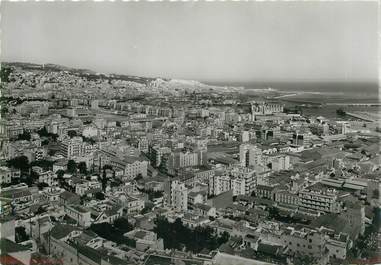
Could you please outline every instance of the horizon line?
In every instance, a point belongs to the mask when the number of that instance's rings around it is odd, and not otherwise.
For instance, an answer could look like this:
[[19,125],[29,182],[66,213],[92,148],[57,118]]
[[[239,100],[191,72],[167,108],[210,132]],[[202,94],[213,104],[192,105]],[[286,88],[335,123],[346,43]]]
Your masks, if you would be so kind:
[[[285,80],[276,79],[272,80],[250,80],[240,81],[218,80],[212,80],[181,78],[176,77],[154,76],[145,75],[143,76],[134,74],[111,72],[103,72],[96,70],[86,68],[82,67],[70,66],[49,62],[45,63],[41,63],[20,61],[0,61],[0,68],[4,64],[26,64],[39,65],[41,66],[46,65],[50,65],[64,68],[68,68],[71,70],[81,70],[86,71],[93,72],[93,74],[108,75],[121,75],[135,77],[154,79],[172,80],[176,80],[197,81],[209,85],[216,85],[223,86],[224,83],[226,87],[227,86],[241,86],[251,84],[258,84],[265,85],[266,83],[273,84],[293,84],[297,83],[306,84],[315,84],[319,83],[330,84],[369,84],[380,85],[380,79],[374,80],[341,80],[330,78],[332,79],[321,79],[319,80],[311,78],[297,78]],[[62,71],[66,71],[63,68]]]

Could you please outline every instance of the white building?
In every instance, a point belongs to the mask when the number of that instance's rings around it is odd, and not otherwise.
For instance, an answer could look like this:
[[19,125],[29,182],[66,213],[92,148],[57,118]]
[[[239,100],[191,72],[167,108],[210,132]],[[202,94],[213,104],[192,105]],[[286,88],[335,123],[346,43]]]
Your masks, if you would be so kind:
[[209,176],[209,194],[212,195],[218,195],[225,192],[230,190],[232,188],[231,184],[231,180],[230,176],[226,175],[211,175],[213,176]]
[[240,147],[240,160],[241,166],[247,167],[252,166],[256,167],[255,168],[259,167],[262,163],[262,150],[256,146],[251,144],[241,144]]
[[79,226],[85,227],[89,227],[91,224],[91,212],[86,208],[82,206],[78,205],[64,205],[64,209],[65,213],[66,214],[71,218],[76,221]]
[[169,197],[170,201],[169,202],[170,206],[176,210],[177,211],[186,211],[188,207],[188,190],[185,185],[185,184],[177,180],[175,180],[169,182]]
[[81,156],[83,148],[82,149],[83,143],[83,141],[81,137],[74,137],[71,139],[65,140],[60,142],[59,145],[59,154],[63,155],[64,157],[71,158],[77,156]]
[[245,195],[246,194],[245,189],[245,180],[242,178],[235,177],[237,178],[231,178],[231,187],[233,191],[233,196],[241,195]]
[[0,184],[5,183],[11,183],[12,175],[11,169],[10,169],[6,167],[0,167]]
[[256,178],[255,171],[252,169],[244,167],[236,167],[231,170],[231,173],[234,178],[232,179],[231,186],[233,190],[233,195],[249,195],[254,191],[256,184]]
[[47,171],[39,174],[39,178],[38,182],[41,183],[45,183],[50,186],[53,186],[55,184],[55,180],[56,176],[52,171]]

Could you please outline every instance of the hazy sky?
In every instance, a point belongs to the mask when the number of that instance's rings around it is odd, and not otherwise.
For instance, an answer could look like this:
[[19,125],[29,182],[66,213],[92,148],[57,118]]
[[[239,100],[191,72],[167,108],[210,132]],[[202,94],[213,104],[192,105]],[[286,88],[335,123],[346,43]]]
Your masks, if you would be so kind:
[[296,81],[301,80],[320,81],[375,81],[378,75],[377,68],[377,2],[314,2],[189,2],[185,3],[133,2],[116,3],[74,2],[1,2],[1,60],[6,61],[19,61],[41,63],[54,63],[69,66],[86,68],[102,72],[216,81],[246,82],[255,81]]

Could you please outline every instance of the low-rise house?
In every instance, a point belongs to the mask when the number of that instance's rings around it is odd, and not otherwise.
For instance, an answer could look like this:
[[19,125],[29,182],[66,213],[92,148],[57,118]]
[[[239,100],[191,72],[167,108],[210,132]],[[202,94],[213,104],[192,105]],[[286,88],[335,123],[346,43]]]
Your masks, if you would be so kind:
[[299,204],[299,199],[298,195],[286,190],[278,190],[276,191],[275,192],[275,203],[276,201],[279,206],[285,205],[286,206],[298,206]]
[[82,233],[82,229],[78,227],[70,225],[62,224],[58,224],[43,235],[42,240],[43,245],[47,253],[52,256],[62,260],[66,264],[73,264],[76,257],[76,253],[72,249],[68,247],[65,241],[71,238],[78,236]]
[[91,214],[90,210],[82,206],[73,204],[71,205],[64,205],[64,208],[65,214],[75,221],[79,226],[84,227],[88,227],[90,226],[92,221],[91,218]]
[[76,204],[80,204],[80,196],[76,194],[65,190],[64,192],[60,193],[59,198],[59,204],[61,205]]
[[258,207],[259,208],[252,208],[247,210],[247,214],[249,215],[245,215],[245,219],[247,219],[251,222],[257,224],[262,221],[266,220],[268,218],[269,214],[269,212]]
[[126,233],[123,235],[136,241],[136,249],[139,251],[145,251],[149,249],[152,250],[164,250],[164,248],[163,239],[157,237],[157,234],[151,231],[139,229],[134,230]]
[[195,214],[185,213],[181,219],[184,225],[185,225],[193,229],[194,228],[199,226],[203,226],[208,224],[211,222],[209,218],[210,217]]
[[57,172],[59,170],[64,170],[64,172],[67,168],[67,164],[68,160],[66,159],[59,159],[61,160],[57,160],[53,165],[53,172]]
[[97,181],[84,181],[80,184],[75,185],[75,193],[81,196],[86,195],[89,190],[98,189],[100,190],[101,188],[101,183]]
[[120,197],[120,200],[122,205],[126,210],[128,214],[135,214],[139,213],[144,209],[145,205],[145,201],[139,198],[133,197],[126,195],[121,195],[124,197]]
[[126,264],[126,261],[108,254],[106,250],[101,247],[103,243],[103,239],[90,232],[86,231],[74,226],[58,224],[43,236],[45,244],[44,245],[45,249],[50,256],[54,257],[56,261],[58,260],[61,264],[84,265],[117,265]]
[[83,230],[83,232],[78,236],[74,238],[73,239],[73,240],[76,244],[90,247],[94,249],[98,249],[102,247],[104,240],[96,234],[90,230]]
[[256,251],[262,254],[271,256],[276,257],[281,255],[283,250],[283,246],[279,245],[259,242],[257,245]]
[[39,173],[39,177],[38,182],[41,183],[45,183],[50,186],[52,186],[56,184],[55,178],[56,180],[56,175],[51,171],[44,171],[46,172],[41,172]]
[[188,195],[188,209],[192,209],[194,208],[196,204],[201,204],[205,202],[207,198],[207,193],[205,192],[189,192]]
[[64,189],[63,189],[56,187],[45,187],[41,193],[41,202],[45,202],[50,204],[53,205],[58,205],[60,202],[60,194],[64,192]]
[[316,230],[305,228],[299,230],[294,228],[289,227],[284,230],[281,238],[283,241],[285,246],[287,246],[287,253],[290,255],[304,255],[315,258],[322,258],[326,256],[327,252],[325,248],[325,236],[320,232]]
[[226,207],[222,212],[225,214],[230,215],[236,217],[244,215],[246,213],[247,209],[245,206],[238,204],[233,204],[231,205]]
[[11,200],[11,204],[15,212],[18,213],[28,211],[29,207],[34,203],[34,197],[33,199],[32,189],[27,187],[26,185],[17,185],[19,186],[14,186],[7,188],[3,188],[0,193],[0,197]]
[[132,181],[130,182],[126,182],[120,185],[113,187],[112,188],[112,193],[114,194],[116,192],[123,192],[129,194],[133,194],[137,192],[136,182]]
[[209,226],[213,228],[218,235],[220,235],[224,232],[226,232],[230,234],[232,233],[234,224],[235,224],[235,221],[225,218],[219,218],[209,224]]
[[248,233],[250,234],[245,235],[243,239],[243,241],[245,245],[246,246],[253,249],[257,249],[258,248],[258,244],[260,240],[259,236],[254,234]]
[[11,169],[10,169],[7,167],[0,167],[0,184],[5,183],[11,183],[12,179],[12,174]]
[[123,209],[124,208],[119,205],[107,205],[110,206],[105,209],[100,211],[98,207],[92,212],[97,214],[94,220],[94,223],[103,223],[105,222],[110,223],[114,223],[115,220],[123,216]]
[[254,205],[254,203],[255,201],[253,197],[246,195],[238,195],[235,200],[235,202],[248,208],[252,208]]
[[274,199],[274,195],[276,188],[274,185],[257,185],[256,187],[256,191],[255,193],[257,197],[262,198],[273,200]]
[[352,249],[352,242],[347,234],[339,233],[341,234],[335,234],[328,238],[326,243],[326,247],[329,253],[329,258],[335,259],[344,260],[347,258],[347,252],[351,247]]
[[[31,231],[30,230],[32,238],[37,241],[40,241],[42,235],[48,232],[53,226],[50,217],[47,215],[43,215],[45,216],[41,216],[31,219],[33,220],[30,220],[29,224]],[[26,225],[26,229],[28,226],[29,225]]]
[[197,214],[206,217],[216,217],[216,208],[205,204],[198,203],[194,205],[194,209],[192,210]]

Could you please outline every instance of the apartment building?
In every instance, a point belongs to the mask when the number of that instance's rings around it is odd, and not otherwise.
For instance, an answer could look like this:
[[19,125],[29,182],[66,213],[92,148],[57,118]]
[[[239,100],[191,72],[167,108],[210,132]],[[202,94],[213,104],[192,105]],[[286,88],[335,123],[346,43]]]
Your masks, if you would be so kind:
[[261,165],[262,165],[262,150],[258,147],[256,145],[250,144],[241,144],[239,150],[239,154],[240,162],[241,166],[247,167],[252,166],[256,168],[257,167]]
[[226,175],[217,174],[215,175],[209,176],[208,189],[209,194],[212,195],[218,195],[225,192],[230,190],[231,188],[231,180],[230,176]]
[[61,141],[59,144],[59,154],[63,155],[65,157],[71,159],[69,158],[75,157],[82,156],[83,152],[83,141],[81,137],[73,137],[73,138]]
[[300,191],[298,195],[299,197],[299,207],[303,209],[314,210],[318,212],[337,213],[341,212],[342,208],[342,204],[337,200],[337,191],[332,189],[320,190],[307,188]]
[[230,173],[233,177],[232,179],[231,186],[233,190],[233,195],[250,195],[255,189],[256,183],[256,179],[255,170],[251,169],[252,168],[240,167],[234,167],[230,172]]
[[164,201],[165,205],[170,207],[177,211],[186,211],[188,207],[188,189],[183,182],[181,182],[178,180],[167,179],[165,183],[164,193]]

